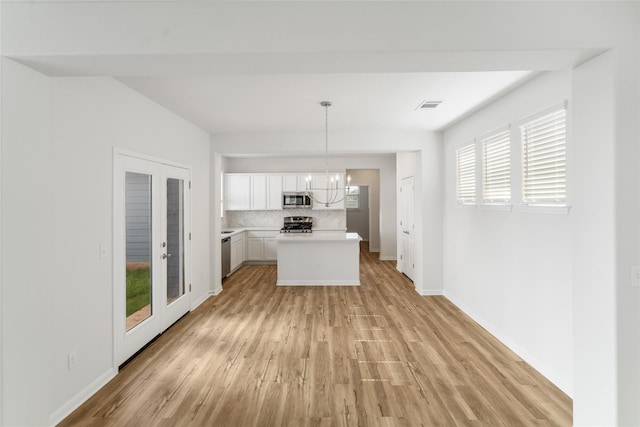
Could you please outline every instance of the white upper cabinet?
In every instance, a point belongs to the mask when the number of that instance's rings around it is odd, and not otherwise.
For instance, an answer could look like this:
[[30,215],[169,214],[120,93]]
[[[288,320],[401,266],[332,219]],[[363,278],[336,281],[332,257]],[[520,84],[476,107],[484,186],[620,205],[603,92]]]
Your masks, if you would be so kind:
[[225,174],[226,183],[225,208],[227,210],[251,210],[251,182],[250,175],[232,174]]
[[[226,185],[225,210],[282,210],[282,192],[299,192],[306,191],[307,184],[306,179],[309,175],[301,174],[264,174],[230,173],[225,175]],[[327,184],[326,174],[311,174],[314,200],[313,210],[345,210],[344,198],[345,194],[345,173],[334,173],[330,175],[333,179],[333,183]],[[335,199],[340,201],[326,205],[316,200],[326,201],[327,193],[325,189],[327,185],[336,187],[335,176],[338,175],[337,187]]]
[[298,174],[288,174],[283,176],[283,187],[282,191],[287,192],[300,192],[306,190],[306,180],[305,182],[306,175]]
[[266,210],[281,210],[282,208],[283,177],[280,175],[267,175],[266,202]]
[[282,210],[282,175],[252,174],[225,174],[226,184],[226,195],[225,199],[226,203],[225,210]]
[[267,210],[267,177],[264,175],[251,175],[251,210]]

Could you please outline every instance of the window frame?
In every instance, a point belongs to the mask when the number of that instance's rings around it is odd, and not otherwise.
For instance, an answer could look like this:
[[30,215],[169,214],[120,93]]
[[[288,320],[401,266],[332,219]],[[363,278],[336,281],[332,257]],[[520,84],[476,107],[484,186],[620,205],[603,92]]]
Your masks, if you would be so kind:
[[[350,185],[347,187],[350,191],[356,187],[357,191],[356,193],[345,192],[345,209],[348,210],[360,210],[360,186],[358,185]],[[355,200],[357,203],[357,207],[348,207],[348,200],[354,200],[352,196],[355,196]]]
[[[472,141],[456,149],[455,153],[456,167],[456,202],[460,205],[477,205],[477,172],[476,157],[477,153],[476,146],[476,142]],[[472,197],[464,197],[465,194],[472,194]],[[471,153],[466,152],[471,151]]]
[[[518,125],[520,136],[520,175],[521,179],[520,192],[521,201],[524,207],[553,209],[558,208],[562,210],[568,208],[568,196],[567,192],[568,186],[568,120],[567,101],[519,121]],[[541,157],[540,151],[542,146],[548,147],[550,153],[557,153],[552,157],[547,155],[546,158],[553,159],[562,166],[560,172],[547,179],[560,179],[560,186],[562,190],[558,192],[558,184],[549,183],[561,197],[535,197],[536,193],[543,191],[540,187],[544,186],[543,178],[539,178],[540,172],[531,177],[529,164],[533,163],[550,168],[553,161]],[[527,136],[528,133],[534,133],[556,126],[552,122],[561,121],[561,136],[553,135],[550,143],[539,140],[543,138],[536,139]],[[537,148],[538,153],[534,156],[528,156],[532,145]],[[559,138],[561,142],[552,141]],[[538,174],[538,181],[534,178]],[[532,193],[531,198],[526,195]]]
[[[512,201],[512,176],[513,172],[512,163],[512,144],[511,125],[506,125],[484,135],[478,138],[481,149],[481,192],[483,205],[510,205]],[[493,192],[507,192],[506,197],[495,196],[491,197],[486,196],[489,188]],[[495,176],[499,173],[504,175],[506,171],[506,179],[498,180]],[[488,156],[488,150],[495,151],[491,153],[491,157]],[[493,185],[489,185],[488,178],[490,178]],[[488,176],[488,171],[492,172]]]

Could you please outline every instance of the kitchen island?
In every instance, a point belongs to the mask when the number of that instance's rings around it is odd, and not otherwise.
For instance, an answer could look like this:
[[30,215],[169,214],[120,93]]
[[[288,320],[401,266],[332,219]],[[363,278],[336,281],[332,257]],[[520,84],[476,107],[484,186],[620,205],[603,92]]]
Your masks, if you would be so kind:
[[277,238],[277,286],[360,286],[359,273],[359,242],[363,239],[356,233],[334,232],[325,232],[321,233],[282,233]]

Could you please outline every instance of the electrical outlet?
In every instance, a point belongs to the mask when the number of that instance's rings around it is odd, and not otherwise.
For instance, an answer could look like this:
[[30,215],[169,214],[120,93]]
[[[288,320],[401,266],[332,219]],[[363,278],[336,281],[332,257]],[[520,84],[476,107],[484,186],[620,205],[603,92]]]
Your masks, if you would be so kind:
[[634,287],[640,287],[640,266],[632,266],[631,271],[631,286]]
[[78,361],[77,355],[77,351],[75,351],[68,354],[68,369],[70,370],[76,367],[77,367]]

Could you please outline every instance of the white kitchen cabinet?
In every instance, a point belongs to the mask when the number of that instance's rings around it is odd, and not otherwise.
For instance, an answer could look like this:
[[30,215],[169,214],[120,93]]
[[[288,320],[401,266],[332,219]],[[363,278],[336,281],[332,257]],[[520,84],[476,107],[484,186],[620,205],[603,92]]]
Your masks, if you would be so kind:
[[250,175],[230,174],[225,175],[226,182],[225,209],[228,210],[251,210],[251,182]]
[[251,231],[247,231],[247,261],[275,261],[277,258],[277,243],[276,238],[279,234],[279,230],[259,230],[257,231],[253,230]]
[[[341,173],[337,174],[333,173],[328,176],[333,179],[333,182],[327,180],[327,174],[316,174],[312,175],[312,183],[314,200],[313,203],[313,210],[344,210],[345,208],[344,198],[345,194],[345,174]],[[340,201],[336,203],[326,205],[317,201],[326,201],[328,197],[327,191],[323,190],[329,186],[336,186],[336,175],[337,177],[337,194],[335,199]]]
[[264,175],[250,175],[251,189],[251,201],[250,210],[267,210],[267,177]]
[[262,174],[226,174],[225,177],[226,183],[225,210],[282,210],[282,175]]
[[289,192],[300,192],[306,190],[306,179],[307,175],[299,174],[288,174],[283,176],[283,187],[282,191]]
[[245,260],[245,234],[243,231],[242,233],[235,235],[231,237],[231,271],[233,271],[239,267]]
[[281,175],[268,175],[266,183],[266,210],[282,210],[282,200],[283,184],[283,180]]
[[277,241],[275,236],[270,238],[264,238],[264,259],[266,260],[273,261],[277,260]]
[[247,237],[247,260],[249,261],[264,260],[264,238],[260,237]]

